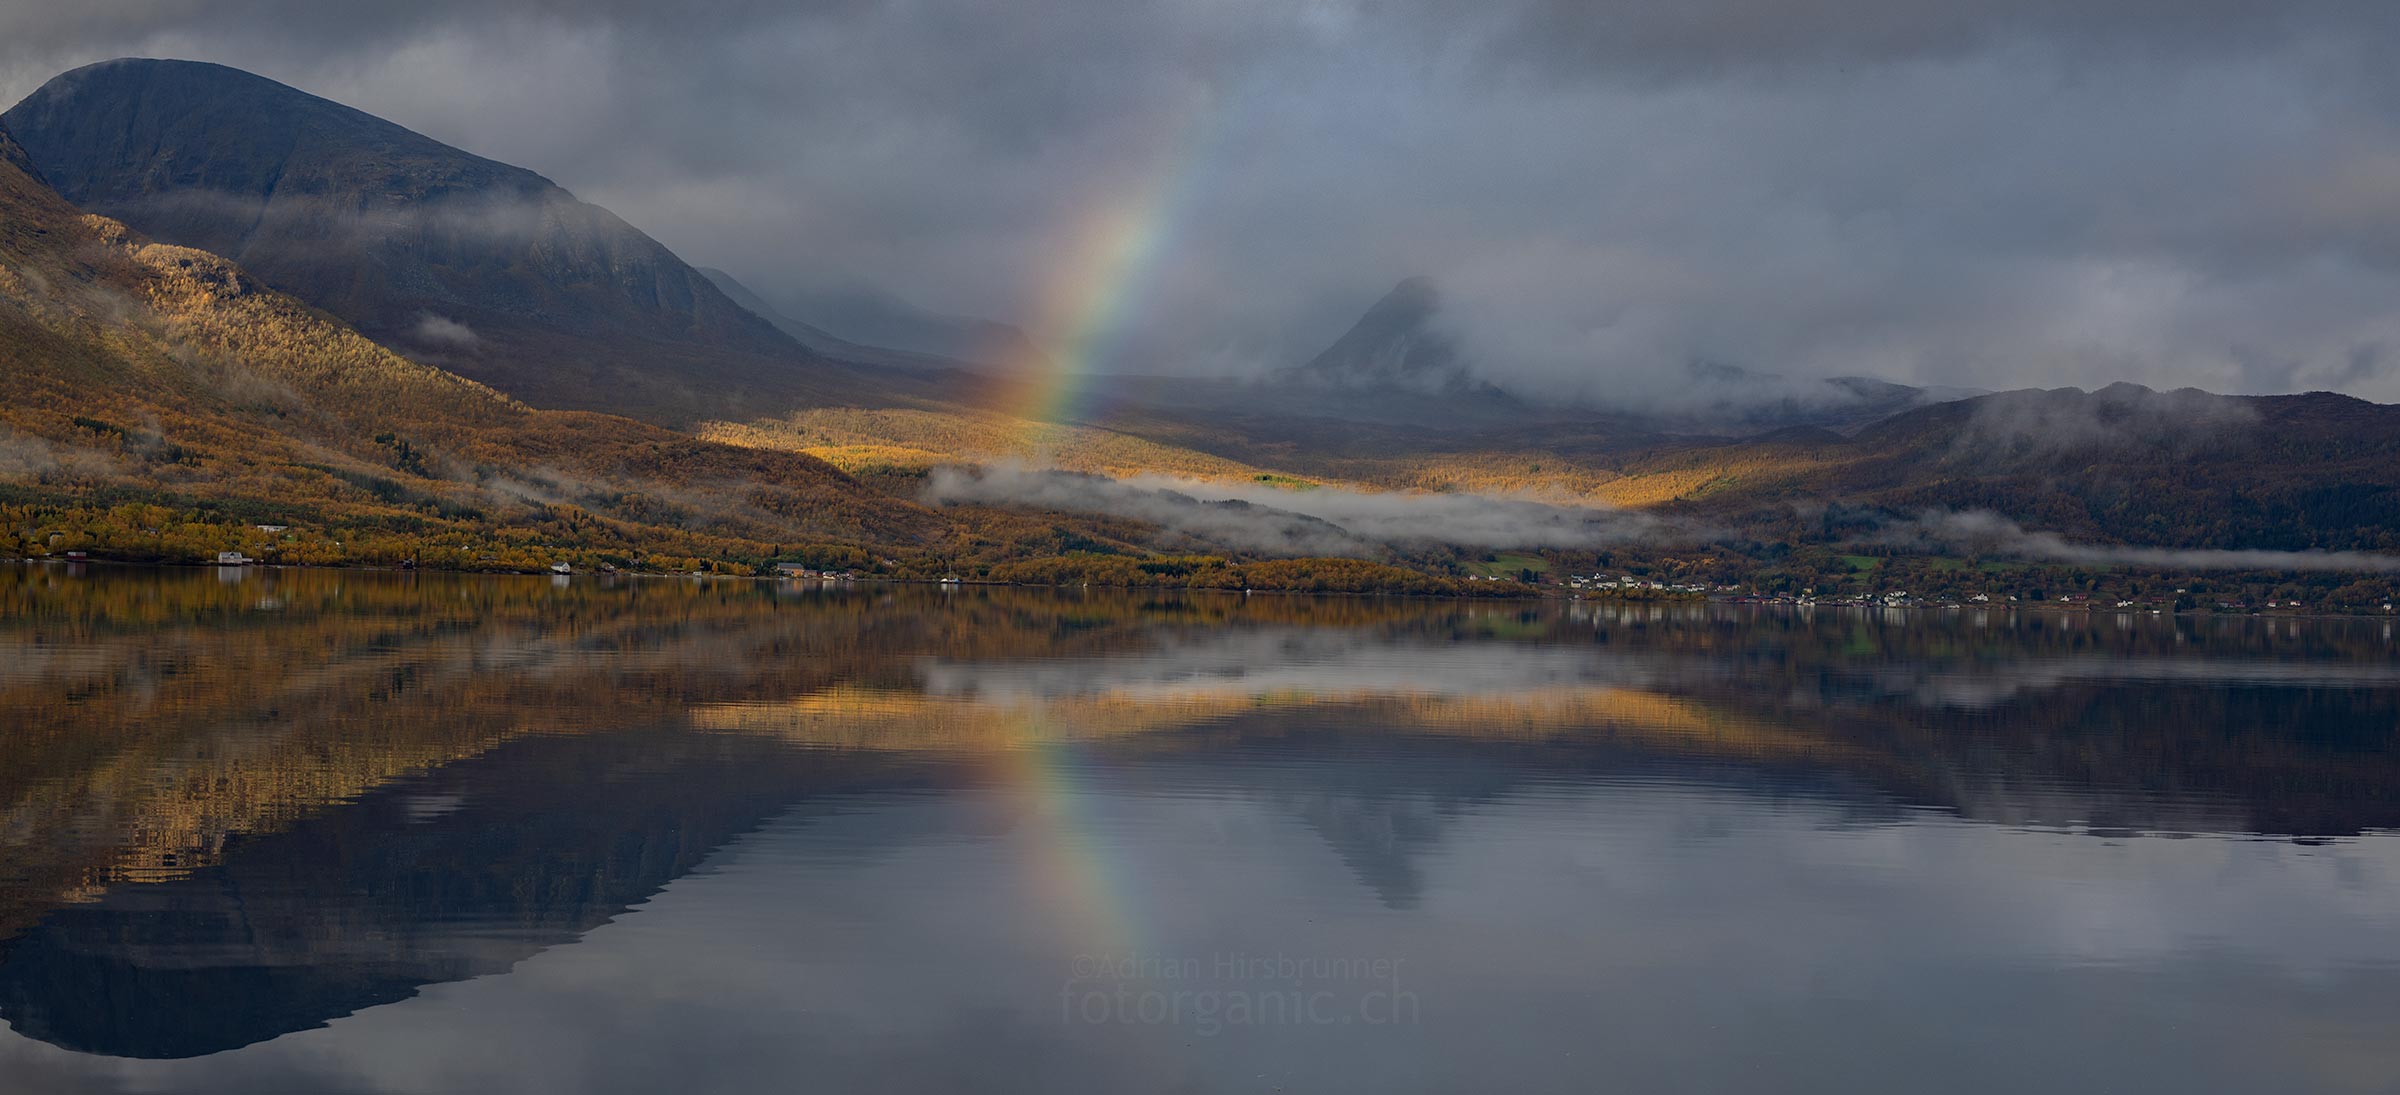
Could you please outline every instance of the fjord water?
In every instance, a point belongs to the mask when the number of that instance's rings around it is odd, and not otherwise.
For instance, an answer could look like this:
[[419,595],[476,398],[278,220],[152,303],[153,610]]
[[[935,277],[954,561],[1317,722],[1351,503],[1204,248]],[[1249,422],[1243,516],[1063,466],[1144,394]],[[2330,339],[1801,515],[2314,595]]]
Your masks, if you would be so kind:
[[1021,1091],[2392,1091],[2400,1073],[2400,652],[2387,621],[1266,597],[10,565],[0,583],[0,1091],[480,1092]]

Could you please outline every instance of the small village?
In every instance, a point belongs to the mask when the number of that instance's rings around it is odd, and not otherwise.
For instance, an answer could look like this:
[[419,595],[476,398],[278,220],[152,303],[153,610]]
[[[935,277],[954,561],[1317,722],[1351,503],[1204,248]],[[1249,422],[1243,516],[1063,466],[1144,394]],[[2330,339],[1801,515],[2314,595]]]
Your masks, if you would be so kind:
[[[1804,608],[1824,606],[1900,609],[1980,609],[1996,607],[2036,607],[2057,610],[2102,611],[2159,615],[2174,613],[2249,613],[2262,611],[2321,612],[2327,605],[2292,596],[2251,599],[2196,598],[2191,587],[2175,587],[2172,592],[2128,597],[2066,592],[2052,598],[1993,592],[1951,593],[1922,597],[1905,590],[1868,590],[1852,592],[1766,592],[1747,585],[1664,581],[1628,575],[1593,574],[1569,576],[1561,583],[1573,598],[1702,599],[1731,604],[1775,605]],[[2349,605],[2349,609],[2391,614],[2400,610],[2400,602],[2388,601]]]

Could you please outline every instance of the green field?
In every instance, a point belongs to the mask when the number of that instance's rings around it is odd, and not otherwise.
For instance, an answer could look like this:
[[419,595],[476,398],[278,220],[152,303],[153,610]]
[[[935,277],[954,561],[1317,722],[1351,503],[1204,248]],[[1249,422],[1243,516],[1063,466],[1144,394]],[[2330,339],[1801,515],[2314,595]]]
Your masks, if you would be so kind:
[[1469,562],[1465,564],[1468,571],[1478,576],[1511,578],[1518,577],[1522,571],[1530,569],[1538,575],[1548,574],[1552,566],[1549,561],[1537,556],[1521,554],[1498,554],[1493,560],[1486,562]]

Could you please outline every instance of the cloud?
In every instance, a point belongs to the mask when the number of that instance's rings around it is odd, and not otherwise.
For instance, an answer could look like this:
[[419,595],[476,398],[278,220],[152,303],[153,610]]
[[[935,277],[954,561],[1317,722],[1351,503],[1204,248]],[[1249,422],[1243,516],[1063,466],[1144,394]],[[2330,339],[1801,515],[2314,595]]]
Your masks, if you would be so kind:
[[921,683],[929,694],[1005,706],[1021,706],[1081,697],[1110,696],[1150,703],[1171,703],[1211,697],[1260,696],[1338,698],[1364,695],[1455,698],[1520,697],[1533,692],[1653,687],[1660,681],[1662,659],[1569,646],[1439,643],[1362,632],[1272,628],[1163,636],[1154,650],[1103,657],[988,663],[927,659],[916,666]]
[[2294,0],[2264,4],[2238,0],[2116,0],[2103,4],[2066,0],[1695,0],[1666,5],[1625,0],[1534,0],[1500,6],[1509,49],[1546,58],[1564,72],[1635,68],[1661,78],[1689,78],[1693,73],[1771,71],[1822,65],[1861,65],[1959,57],[1994,48],[2037,43],[2144,56],[2167,54],[2205,59],[2331,32],[2400,31],[2400,16],[2374,0]]
[[2400,555],[2352,551],[2305,551],[2148,548],[2077,543],[2051,532],[2028,530],[2007,517],[1986,511],[1941,512],[1930,510],[1911,521],[1885,526],[1885,540],[1913,547],[2071,564],[2135,566],[2188,571],[2233,570],[2290,571],[2400,574]]
[[[1425,2],[831,0],[661,8],[618,0],[449,0],[355,10],[294,0],[97,0],[0,12],[0,99],[22,94],[72,64],[123,54],[186,56],[235,64],[375,112],[475,152],[532,168],[620,214],[694,262],[726,268],[773,300],[830,282],[876,285],[940,312],[1017,321],[1054,344],[1102,317],[1088,356],[1098,367],[1135,372],[1263,371],[1321,350],[1400,276],[1430,274],[1447,289],[1465,350],[1488,377],[1534,396],[1636,387],[1694,360],[1804,377],[1862,374],[1991,389],[2132,382],[2236,392],[2329,388],[2400,400],[2400,206],[2386,200],[2400,174],[2399,7],[2362,0],[1938,0],[1504,0],[1469,6]],[[1121,277],[1075,265],[1098,209],[1127,209],[1157,247]],[[1104,283],[1114,308],[1071,307]]]
[[49,483],[61,478],[73,480],[107,475],[121,470],[122,462],[111,454],[85,447],[55,444],[41,437],[16,431],[0,424],[0,475],[10,479]]
[[480,337],[466,324],[438,315],[428,313],[423,316],[412,330],[413,337],[420,341],[461,348],[473,347],[481,341]]
[[1376,493],[1325,487],[1305,490],[1150,476],[1115,479],[1089,474],[1005,465],[979,469],[937,468],[930,477],[923,497],[929,505],[1012,505],[1135,519],[1204,543],[1271,554],[1365,556],[1389,546],[1434,545],[1493,548],[1582,548],[1690,534],[1649,515],[1511,497],[1475,494]]
[[2001,392],[1978,400],[1955,442],[1963,451],[2000,451],[2016,455],[2122,451],[2179,452],[2220,441],[2260,422],[2256,408],[2240,400],[2191,389],[2162,392],[2121,383],[2088,394],[2075,390]]

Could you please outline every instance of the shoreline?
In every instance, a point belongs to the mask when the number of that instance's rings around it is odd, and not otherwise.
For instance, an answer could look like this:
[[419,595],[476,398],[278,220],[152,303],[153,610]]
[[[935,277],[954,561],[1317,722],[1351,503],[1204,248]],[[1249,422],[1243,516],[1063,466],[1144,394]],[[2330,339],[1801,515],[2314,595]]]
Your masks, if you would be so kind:
[[0,563],[71,567],[97,565],[129,569],[215,571],[290,571],[407,575],[432,574],[468,577],[580,580],[603,578],[825,585],[890,585],[1033,590],[1211,594],[1242,597],[1263,595],[1317,597],[1384,598],[1437,601],[1636,605],[1704,605],[1794,611],[1829,609],[1919,613],[1965,611],[2034,612],[2049,615],[2152,617],[2167,619],[2253,619],[2400,620],[2400,612],[2348,612],[2317,610],[2183,610],[2066,604],[2054,601],[1996,604],[1944,603],[1877,604],[1848,601],[1795,601],[1767,599],[1756,596],[1685,595],[1666,597],[1596,596],[1587,591],[1498,591],[1488,594],[1269,589],[1228,589],[1209,587],[1021,583],[872,576],[832,579],[753,575],[678,573],[626,570],[555,573],[350,565],[325,566],[249,561],[241,564],[150,562],[98,558],[0,557]]

